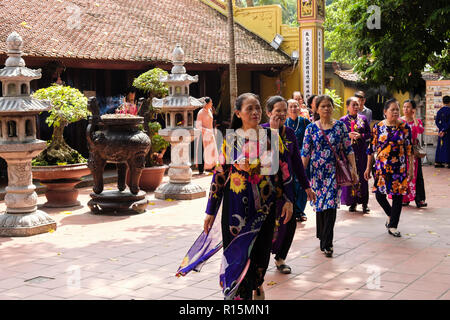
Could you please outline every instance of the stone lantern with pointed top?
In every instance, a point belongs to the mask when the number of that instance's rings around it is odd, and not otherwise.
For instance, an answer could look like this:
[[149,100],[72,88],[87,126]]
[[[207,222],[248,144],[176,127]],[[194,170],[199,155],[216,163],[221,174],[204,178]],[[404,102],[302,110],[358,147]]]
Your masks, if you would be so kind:
[[206,192],[203,188],[191,182],[192,174],[190,159],[190,144],[193,140],[197,129],[194,128],[194,110],[203,106],[203,102],[193,97],[189,96],[189,85],[198,81],[198,76],[192,76],[187,74],[184,65],[184,52],[178,43],[172,54],[172,60],[173,66],[170,74],[161,78],[160,81],[167,84],[169,88],[169,95],[161,99],[153,98],[152,103],[154,108],[159,109],[165,118],[166,128],[159,130],[158,134],[171,144],[171,162],[169,166],[168,174],[170,179],[169,182],[158,187],[155,191],[155,197],[159,199],[165,199],[169,198],[182,200],[187,199],[194,199],[206,196]]
[[30,96],[30,81],[41,78],[41,69],[33,70],[26,67],[22,55],[22,39],[18,33],[12,32],[6,40],[8,57],[5,63],[5,68],[0,70],[0,80],[2,84],[3,97],[0,97],[0,156],[6,160],[8,168],[8,184],[5,198],[6,212],[0,215],[0,236],[28,236],[46,232],[56,229],[56,223],[44,212],[37,209],[37,195],[35,191],[35,186],[32,182],[31,160],[46,148],[46,142],[36,139],[36,117],[40,112],[48,110],[51,106],[49,102],[35,99]]

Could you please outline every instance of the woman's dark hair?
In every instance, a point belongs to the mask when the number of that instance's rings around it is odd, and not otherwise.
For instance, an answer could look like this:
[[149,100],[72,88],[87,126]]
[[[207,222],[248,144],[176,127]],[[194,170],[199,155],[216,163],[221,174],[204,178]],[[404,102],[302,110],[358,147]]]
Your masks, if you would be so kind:
[[286,104],[287,106],[287,101],[281,96],[272,96],[268,98],[265,104],[266,111],[268,112],[272,112],[273,109],[275,104],[279,102],[283,102],[283,100]]
[[128,95],[130,93],[136,93],[137,91],[138,90],[134,87],[132,86],[128,86],[130,87],[127,87],[125,91],[125,95]]
[[356,98],[358,97],[354,96],[349,98],[346,100],[346,106],[348,107],[350,105],[351,101],[355,100],[353,99],[358,99]]
[[207,105],[211,100],[211,98],[209,97],[205,97],[204,100]]
[[413,109],[416,109],[417,106],[415,101],[411,99],[408,99],[404,101],[403,104],[408,103],[410,103],[411,104]]
[[447,96],[447,95],[443,97],[443,103],[445,104],[449,104],[450,102],[450,96]]
[[317,110],[319,106],[322,101],[326,100],[330,101],[330,102],[332,105],[334,109],[334,104],[333,100],[330,96],[326,95],[321,95],[317,97],[316,104],[316,106]]
[[[259,102],[259,98],[260,97],[255,94],[251,93],[244,93],[240,95],[236,98],[235,105],[235,110],[241,110],[243,102],[248,98],[254,98],[258,100]],[[242,127],[243,124],[241,119],[237,117],[236,113],[234,111],[231,121],[230,128],[235,130]]]
[[[307,107],[311,109],[311,107],[313,100],[317,95],[314,94],[310,96],[307,100]],[[317,102],[316,105],[317,107]]]
[[384,109],[383,107],[384,112],[388,110],[391,104],[394,103],[398,104],[398,101],[394,98],[390,98],[392,99],[387,100],[384,105]]

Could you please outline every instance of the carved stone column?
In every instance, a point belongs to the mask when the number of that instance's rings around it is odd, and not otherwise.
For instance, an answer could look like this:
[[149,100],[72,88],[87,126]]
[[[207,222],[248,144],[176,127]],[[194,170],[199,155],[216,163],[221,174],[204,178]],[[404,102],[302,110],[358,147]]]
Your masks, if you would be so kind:
[[31,160],[41,152],[45,147],[45,142],[33,144],[32,149],[24,150],[18,145],[14,146],[16,152],[4,152],[6,145],[0,145],[0,155],[4,158],[7,163],[8,169],[8,185],[6,188],[5,203],[7,208],[5,213],[0,215],[0,236],[29,236],[47,232],[51,230],[56,230],[56,222],[46,213],[37,209],[37,203],[38,197],[35,191],[35,186],[32,182]]

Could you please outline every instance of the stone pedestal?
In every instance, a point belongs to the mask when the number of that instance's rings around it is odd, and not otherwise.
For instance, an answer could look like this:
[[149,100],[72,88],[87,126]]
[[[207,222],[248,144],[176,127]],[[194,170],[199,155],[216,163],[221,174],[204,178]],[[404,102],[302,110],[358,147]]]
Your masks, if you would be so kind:
[[170,183],[170,182],[160,186],[155,192],[155,198],[160,199],[190,200],[205,197],[207,192],[201,187],[191,182],[186,184],[176,183]]
[[192,175],[190,156],[190,145],[193,140],[195,129],[184,129],[177,134],[177,130],[164,129],[159,131],[159,134],[171,143],[171,162],[168,170],[169,182],[158,187],[155,191],[155,198],[160,199],[165,199],[188,200],[200,198],[206,196],[206,191],[201,187],[191,181]]
[[[37,201],[38,197],[35,191],[35,186],[32,182],[31,159],[41,152],[45,147],[45,142],[41,141],[28,146],[19,145],[15,145],[15,152],[6,152],[6,149],[10,149],[8,145],[0,145],[0,155],[6,160],[8,167],[8,185],[6,188],[5,203],[7,207],[6,213],[0,215],[0,236],[29,236],[47,232],[51,230],[56,230],[56,222],[46,213],[37,209]],[[29,151],[19,151],[26,148]]]
[[130,214],[145,213],[148,203],[146,196],[146,192],[140,191],[136,194],[126,191],[110,190],[112,191],[104,191],[100,194],[92,193],[90,195],[92,199],[87,204],[93,214],[116,215],[128,215]]

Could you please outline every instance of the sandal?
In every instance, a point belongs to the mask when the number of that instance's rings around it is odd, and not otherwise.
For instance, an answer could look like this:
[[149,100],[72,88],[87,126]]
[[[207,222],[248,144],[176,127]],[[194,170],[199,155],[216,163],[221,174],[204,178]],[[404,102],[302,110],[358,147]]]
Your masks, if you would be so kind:
[[393,236],[396,237],[401,237],[401,233],[399,231],[395,231],[393,232],[389,229],[388,228],[388,233]]
[[286,265],[287,264],[283,264],[278,266],[276,266],[278,271],[279,271],[283,274],[289,274],[291,273],[291,269],[290,266]]
[[291,272],[291,268],[287,265],[285,263],[284,259],[278,259],[280,260],[275,259],[275,263],[277,270],[284,274],[290,274]]

